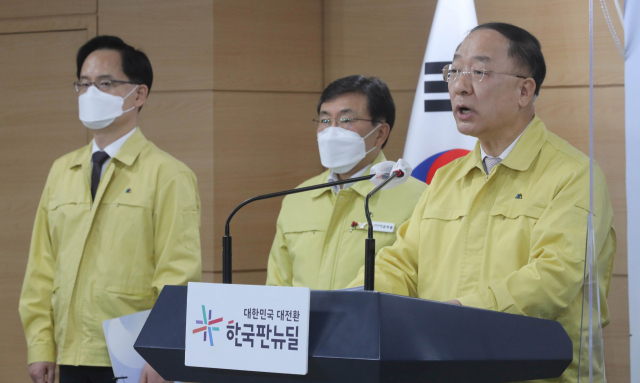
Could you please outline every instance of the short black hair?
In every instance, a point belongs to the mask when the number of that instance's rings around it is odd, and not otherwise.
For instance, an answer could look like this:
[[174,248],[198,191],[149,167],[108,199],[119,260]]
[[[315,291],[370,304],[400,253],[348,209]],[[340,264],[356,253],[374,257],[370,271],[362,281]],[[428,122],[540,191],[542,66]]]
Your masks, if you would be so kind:
[[114,36],[102,35],[94,38],[90,40],[79,49],[76,60],[77,66],[77,78],[79,78],[81,73],[81,69],[87,57],[93,52],[97,50],[113,50],[119,52],[121,56],[122,69],[129,81],[146,85],[150,92],[153,80],[153,72],[151,64],[146,54],[125,43],[122,39]]
[[[374,77],[368,77],[360,75],[352,75],[334,81],[326,87],[322,94],[318,103],[317,110],[319,115],[323,103],[330,101],[345,94],[354,93],[363,94],[367,99],[367,108],[372,120],[380,122],[385,122],[389,124],[391,130],[394,124],[396,111],[394,102],[388,87],[382,79]],[[384,148],[388,140],[388,137],[381,147]]]
[[530,75],[534,80],[536,85],[535,94],[537,96],[546,74],[546,64],[542,53],[540,44],[536,37],[524,29],[507,23],[493,22],[489,22],[478,26],[472,29],[470,33],[478,30],[487,29],[493,30],[501,34],[510,41],[508,55],[520,65],[530,71]]

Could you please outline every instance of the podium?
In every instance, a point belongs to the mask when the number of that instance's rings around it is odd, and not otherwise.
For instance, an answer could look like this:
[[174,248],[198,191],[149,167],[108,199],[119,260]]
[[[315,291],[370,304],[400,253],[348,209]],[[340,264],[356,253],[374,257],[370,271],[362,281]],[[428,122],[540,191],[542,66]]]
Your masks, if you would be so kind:
[[558,322],[490,311],[376,292],[360,291],[311,291],[310,314],[308,375],[274,374],[184,366],[187,295],[187,286],[165,286],[149,316],[134,346],[138,353],[165,379],[193,382],[254,382],[259,383],[292,382],[347,382],[352,383],[401,382],[494,383],[559,377],[573,359],[572,341]]

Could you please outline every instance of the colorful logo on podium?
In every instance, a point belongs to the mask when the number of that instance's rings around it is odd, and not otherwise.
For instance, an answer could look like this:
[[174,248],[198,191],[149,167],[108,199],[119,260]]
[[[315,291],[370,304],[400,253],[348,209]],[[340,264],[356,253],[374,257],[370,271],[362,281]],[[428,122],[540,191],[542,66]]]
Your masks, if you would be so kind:
[[219,327],[211,326],[215,324],[223,321],[223,317],[211,320],[212,310],[208,310],[208,320],[207,317],[207,312],[204,305],[202,305],[202,310],[203,320],[196,320],[196,324],[200,325],[204,325],[204,326],[193,329],[191,333],[195,334],[200,332],[204,332],[203,341],[206,342],[207,340],[207,333],[209,336],[209,340],[210,346],[214,346],[212,335],[212,331],[219,331]]

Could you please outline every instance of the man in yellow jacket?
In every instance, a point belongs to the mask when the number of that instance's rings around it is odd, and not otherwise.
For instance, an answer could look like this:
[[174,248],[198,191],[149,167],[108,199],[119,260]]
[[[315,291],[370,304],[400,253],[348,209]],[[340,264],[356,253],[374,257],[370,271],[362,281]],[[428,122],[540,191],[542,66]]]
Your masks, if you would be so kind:
[[[81,121],[93,131],[94,139],[89,145],[66,155],[55,161],[48,177],[36,215],[28,263],[19,306],[28,346],[29,373],[35,383],[53,383],[56,359],[60,367],[60,382],[106,382],[113,377],[102,328],[102,321],[152,308],[164,284],[183,284],[201,279],[201,259],[199,233],[200,203],[195,175],[188,167],[147,141],[137,126],[139,110],[145,102],[153,80],[151,64],[145,54],[132,48],[117,37],[98,36],[80,48],[77,58],[79,113]],[[148,364],[143,370],[142,383],[163,381]]]
[[[276,227],[276,234],[269,257],[267,285],[290,286],[300,286],[327,290],[344,288],[353,279],[364,262],[365,239],[367,232],[364,204],[366,195],[375,187],[369,180],[356,183],[291,195],[284,199]],[[387,160],[382,152],[395,121],[395,106],[388,88],[381,79],[354,75],[334,81],[324,91],[318,104],[316,124],[321,162],[329,170],[302,183],[299,187],[307,186],[368,175],[372,166]],[[397,228],[410,217],[412,210],[427,185],[410,177],[406,182],[392,189],[380,191],[370,199],[370,209],[373,213],[374,235],[378,249],[391,244],[395,241]]]
[[[474,151],[438,170],[414,211],[410,220],[399,229],[397,242],[376,254],[375,290],[461,305],[553,320],[561,323],[573,341],[575,359],[558,381],[576,382],[580,339],[581,311],[587,220],[590,209],[589,158],[547,129],[535,113],[533,105],[545,75],[545,65],[539,42],[525,30],[508,24],[490,23],[476,27],[457,49],[452,64],[444,69],[458,131],[479,138]],[[594,177],[594,226],[603,326],[609,322],[607,299],[616,247],[616,237],[612,225],[612,210],[603,172],[596,167]],[[362,270],[350,286],[362,285],[364,279]]]

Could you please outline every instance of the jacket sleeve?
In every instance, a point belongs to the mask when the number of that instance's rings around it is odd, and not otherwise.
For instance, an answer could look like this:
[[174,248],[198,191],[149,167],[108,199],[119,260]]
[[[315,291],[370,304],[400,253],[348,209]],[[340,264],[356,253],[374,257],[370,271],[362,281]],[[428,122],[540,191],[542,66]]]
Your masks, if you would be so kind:
[[[547,319],[554,319],[575,299],[582,287],[585,267],[585,251],[589,202],[589,170],[587,165],[567,175],[557,188],[556,195],[541,215],[531,232],[529,263],[505,278],[490,283],[487,288],[474,294],[457,298],[463,305]],[[599,168],[595,172],[594,225],[598,273],[604,291],[608,292],[616,248],[615,233],[612,227],[612,210],[603,175]]]
[[156,193],[156,198],[153,215],[154,231],[154,246],[155,268],[152,285],[158,295],[165,285],[185,285],[189,282],[197,282],[201,280],[201,250],[199,229],[200,225],[201,207],[196,178],[192,171],[180,171],[159,187]]
[[[396,242],[391,246],[382,248],[376,255],[375,268],[375,290],[393,294],[417,297],[418,271],[418,255],[420,239],[420,227],[423,214],[429,194],[428,187],[418,202],[409,220],[404,223],[398,228]],[[348,288],[364,285],[364,265],[354,280],[349,284]]]
[[28,350],[28,364],[36,362],[55,362],[56,347],[54,337],[53,312],[52,306],[53,282],[54,276],[55,256],[53,252],[48,223],[49,179],[44,190],[37,210],[30,247],[28,262],[19,303],[19,311],[27,342]]
[[279,217],[276,227],[276,234],[271,249],[268,260],[267,277],[266,285],[275,286],[292,286],[293,272],[293,267],[292,263],[284,235],[281,226],[280,219]]

